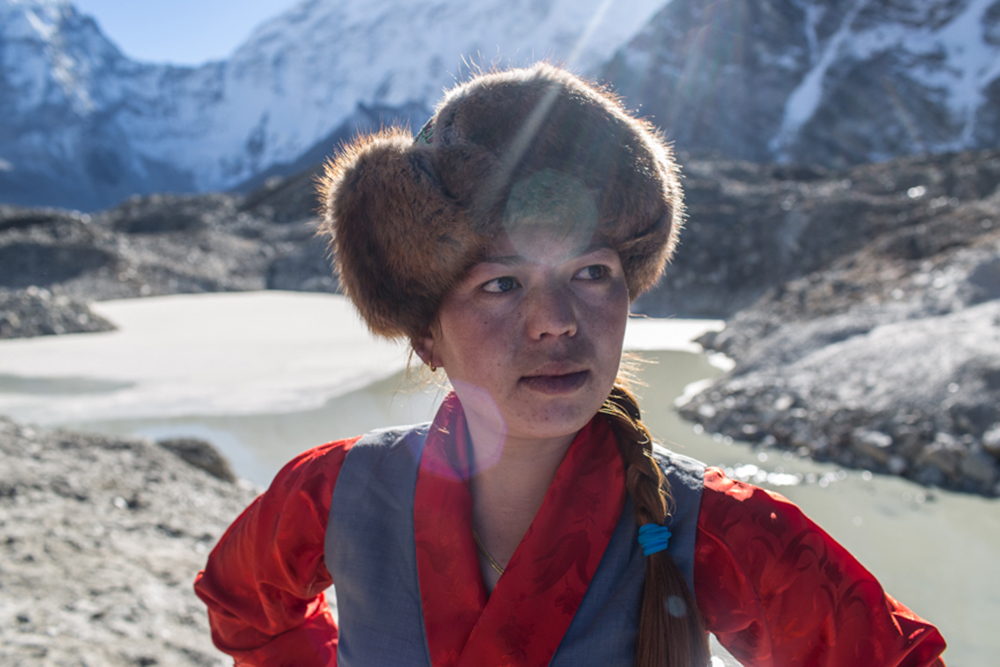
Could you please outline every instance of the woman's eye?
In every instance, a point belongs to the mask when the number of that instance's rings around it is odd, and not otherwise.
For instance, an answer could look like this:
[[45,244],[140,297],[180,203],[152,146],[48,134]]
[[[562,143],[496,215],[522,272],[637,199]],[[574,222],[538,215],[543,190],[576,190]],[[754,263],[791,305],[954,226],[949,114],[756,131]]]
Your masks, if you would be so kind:
[[483,290],[490,293],[504,293],[510,291],[519,287],[519,284],[515,278],[507,276],[490,280],[482,286]]
[[599,280],[607,276],[609,272],[608,266],[600,265],[590,265],[580,270],[575,276],[577,279],[588,280]]

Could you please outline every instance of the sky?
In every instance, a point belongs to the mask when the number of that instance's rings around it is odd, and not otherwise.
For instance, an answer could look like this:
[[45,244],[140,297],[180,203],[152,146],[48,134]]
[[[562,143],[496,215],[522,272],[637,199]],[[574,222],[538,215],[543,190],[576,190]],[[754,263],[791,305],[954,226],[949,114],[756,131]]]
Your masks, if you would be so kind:
[[95,18],[104,34],[132,59],[147,62],[195,65],[228,57],[250,34],[254,27],[295,5],[299,0],[160,0],[149,2],[138,0],[71,0],[78,10]]

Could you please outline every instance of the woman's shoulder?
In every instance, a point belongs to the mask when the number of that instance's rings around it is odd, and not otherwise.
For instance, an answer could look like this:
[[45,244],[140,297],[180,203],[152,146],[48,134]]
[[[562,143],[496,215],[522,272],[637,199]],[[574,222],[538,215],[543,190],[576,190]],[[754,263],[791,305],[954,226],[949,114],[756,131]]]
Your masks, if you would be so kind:
[[332,490],[348,453],[361,436],[355,437],[327,442],[300,453],[283,466],[275,476],[263,497],[286,496],[310,489],[319,497],[326,496],[326,489]]
[[420,424],[386,427],[372,430],[354,439],[350,446],[382,448],[398,446],[411,439],[421,444],[428,432],[432,422],[425,422]]
[[817,526],[807,518],[798,506],[780,494],[754,485],[729,478],[719,467],[705,467],[701,510],[702,518],[701,523],[704,530],[717,529],[724,532],[735,523],[745,529],[752,526],[770,533],[785,534],[787,528],[818,530]]
[[740,509],[750,512],[764,511],[770,513],[775,511],[782,512],[788,511],[802,513],[797,505],[781,494],[749,483],[729,478],[721,468],[709,465],[704,471],[704,486],[705,502],[726,512]]
[[397,446],[403,443],[411,435],[425,436],[429,423],[408,426],[399,426],[376,429],[362,435],[331,441],[304,451],[288,462],[281,470],[275,479],[286,477],[299,477],[310,472],[322,471],[330,472],[331,468],[338,472],[349,452],[356,449],[360,451],[367,447],[381,448]]
[[663,473],[674,485],[677,481],[694,490],[701,489],[707,468],[704,463],[695,459],[672,451],[658,444],[653,444],[652,455]]
[[705,558],[710,552],[748,575],[768,577],[793,565],[803,571],[814,569],[822,574],[824,567],[829,571],[831,559],[855,564],[853,557],[795,504],[781,494],[744,482],[728,478],[720,468],[708,467],[705,472],[698,521],[699,556]]
[[288,462],[277,474],[271,484],[271,490],[275,492],[292,492],[302,489],[311,489],[324,495],[333,488],[337,480],[350,452],[356,452],[361,460],[365,456],[379,456],[403,445],[415,437],[421,440],[426,435],[429,424],[419,424],[411,426],[401,426],[378,429],[358,436],[328,442],[305,451]]
[[[714,526],[725,526],[730,522],[725,518],[737,514],[749,518],[763,515],[770,522],[787,515],[810,524],[797,506],[782,495],[751,484],[731,479],[718,467],[708,465],[696,459],[670,450],[658,444],[654,444],[652,454],[660,469],[673,485],[680,482],[691,489],[701,491],[701,518],[702,530]],[[717,520],[705,521],[713,518]]]

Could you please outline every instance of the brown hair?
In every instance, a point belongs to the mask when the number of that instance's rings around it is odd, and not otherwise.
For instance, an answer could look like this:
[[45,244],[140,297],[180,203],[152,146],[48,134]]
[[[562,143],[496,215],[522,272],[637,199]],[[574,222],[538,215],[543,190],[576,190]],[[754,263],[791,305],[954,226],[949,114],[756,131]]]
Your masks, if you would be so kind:
[[[646,557],[646,573],[636,645],[636,667],[702,667],[708,664],[710,656],[707,635],[693,595],[676,563],[667,550]],[[652,456],[652,441],[649,431],[642,422],[636,398],[619,382],[615,386],[599,412],[607,418],[615,434],[626,469],[626,487],[635,505],[635,519],[640,526],[650,523],[663,525],[668,517],[672,499],[669,483]]]

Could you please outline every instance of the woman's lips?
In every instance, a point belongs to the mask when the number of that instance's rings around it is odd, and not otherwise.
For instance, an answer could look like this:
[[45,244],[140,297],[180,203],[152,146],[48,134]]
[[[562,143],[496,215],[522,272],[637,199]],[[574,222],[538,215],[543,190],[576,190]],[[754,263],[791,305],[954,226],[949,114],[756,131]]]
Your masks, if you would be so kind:
[[520,383],[537,392],[552,395],[565,394],[574,392],[585,384],[589,376],[589,370],[584,370],[575,372],[563,374],[524,376],[520,379]]

